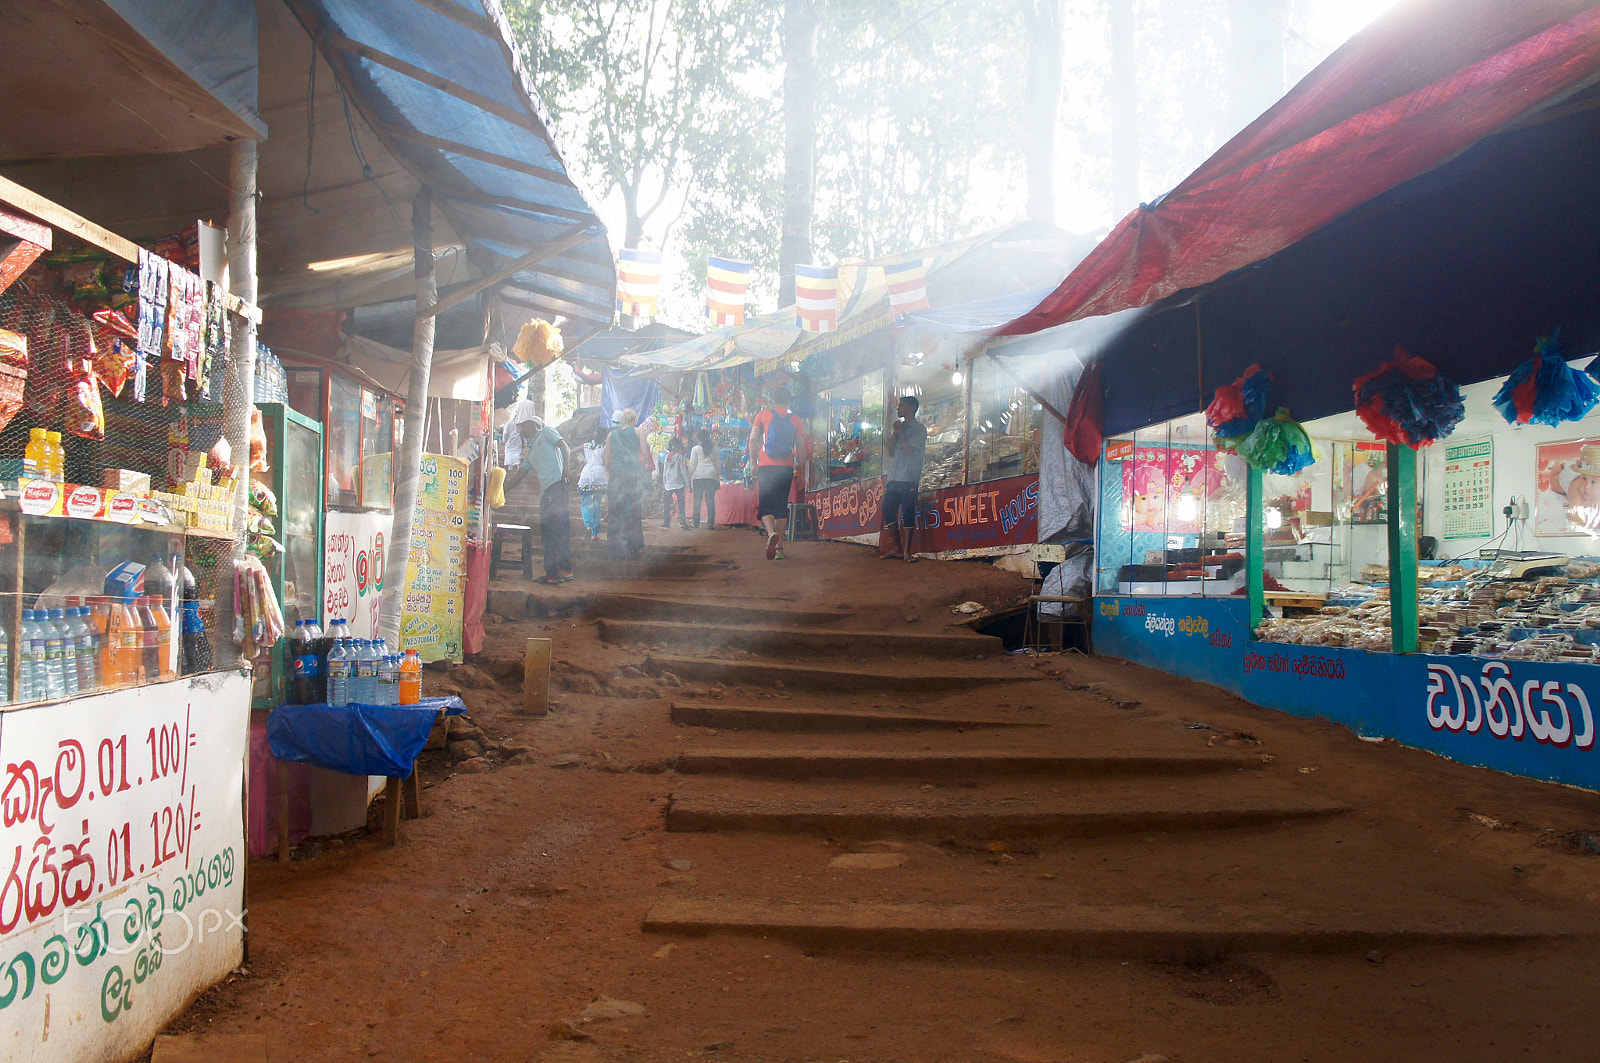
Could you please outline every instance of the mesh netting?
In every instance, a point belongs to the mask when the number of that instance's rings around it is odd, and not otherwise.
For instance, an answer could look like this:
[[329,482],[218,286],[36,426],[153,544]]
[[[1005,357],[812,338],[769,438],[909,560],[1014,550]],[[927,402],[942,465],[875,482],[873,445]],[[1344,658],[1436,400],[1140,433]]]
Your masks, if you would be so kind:
[[228,379],[227,356],[234,320],[224,307],[220,290],[199,278],[197,232],[190,231],[158,242],[134,264],[87,245],[60,245],[0,295],[0,523],[0,590],[6,595],[0,618],[13,647],[20,610],[66,606],[106,592],[106,574],[125,561],[147,566],[144,593],[167,595],[175,623],[186,612],[214,633],[217,578],[227,571],[233,545],[233,497],[227,483],[243,473],[249,455],[233,454],[222,440],[225,404],[243,400],[243,383]]

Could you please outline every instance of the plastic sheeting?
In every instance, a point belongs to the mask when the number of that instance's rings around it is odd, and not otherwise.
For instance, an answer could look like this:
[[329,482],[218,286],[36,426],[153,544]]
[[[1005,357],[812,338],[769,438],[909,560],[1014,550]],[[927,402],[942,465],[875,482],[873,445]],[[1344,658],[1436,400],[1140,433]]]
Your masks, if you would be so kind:
[[608,426],[615,425],[617,413],[624,409],[632,409],[637,413],[640,424],[647,419],[660,399],[660,387],[653,378],[645,376],[630,376],[618,374],[608,369],[603,372],[601,414],[603,423]]
[[313,36],[391,152],[427,188],[481,275],[500,274],[525,257],[542,251],[545,257],[509,275],[506,289],[547,318],[562,317],[569,344],[612,324],[615,298],[615,268],[604,227],[573,180],[549,130],[550,123],[512,48],[501,7],[492,0],[457,0],[447,6],[436,0],[286,0]]
[[1600,7],[1580,0],[1429,0],[1400,6],[1351,39],[1278,102],[1163,198],[1134,210],[1039,306],[1002,329],[1003,334],[1029,334],[1072,320],[1144,306],[1267,258],[1389,189],[1434,169],[1490,133],[1593,82],[1600,72]]
[[336,708],[326,704],[280,705],[268,716],[267,731],[272,754],[279,759],[308,764],[350,774],[409,778],[416,758],[426,744],[439,710],[451,716],[465,711],[461,699],[453,697],[424,698],[415,706],[352,705]]

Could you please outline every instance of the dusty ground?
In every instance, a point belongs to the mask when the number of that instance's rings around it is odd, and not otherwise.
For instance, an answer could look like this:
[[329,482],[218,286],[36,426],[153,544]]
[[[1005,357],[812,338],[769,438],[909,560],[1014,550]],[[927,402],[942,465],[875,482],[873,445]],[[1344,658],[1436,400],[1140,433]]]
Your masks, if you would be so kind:
[[[1103,658],[1002,656],[961,664],[1025,682],[916,696],[865,690],[823,695],[797,689],[679,688],[637,669],[652,647],[603,644],[583,606],[595,591],[620,588],[722,603],[764,594],[783,607],[842,607],[854,626],[933,633],[951,629],[951,606],[972,599],[994,608],[1026,592],[1026,583],[981,563],[888,563],[847,544],[797,544],[785,564],[767,564],[749,531],[664,532],[648,528],[651,544],[691,544],[736,566],[673,581],[604,583],[590,576],[543,593],[551,618],[494,625],[480,665],[429,680],[461,689],[490,747],[479,774],[460,774],[444,750],[424,755],[424,819],[404,823],[399,847],[383,849],[372,835],[321,840],[290,865],[250,864],[250,963],[202,998],[171,1029],[265,1034],[273,1063],[352,1060],[959,1060],[1123,1063],[1147,1055],[1178,1061],[1597,1059],[1594,988],[1600,981],[1600,951],[1586,934],[1600,909],[1600,859],[1578,843],[1600,820],[1597,795],[1505,777],[1257,708],[1216,690]],[[810,834],[667,832],[669,794],[759,794],[783,800],[990,801],[1031,808],[1082,796],[1063,779],[798,781],[684,777],[671,770],[680,750],[737,746],[769,748],[1229,751],[1253,766],[1216,778],[1115,779],[1094,792],[1099,802],[1262,796],[1348,805],[1342,815],[1233,831],[1147,831],[1006,845],[927,837],[896,846],[906,864],[877,872],[829,869],[829,860],[860,845]],[[794,903],[950,902],[1007,908],[1092,902],[1165,910],[1204,904],[1271,921],[1332,909],[1398,925],[1431,919],[1489,928],[1536,924],[1568,934],[1519,944],[1405,943],[1318,953],[1245,947],[1213,955],[1081,958],[1020,948],[973,954],[809,946],[758,937],[686,937],[642,932],[644,915],[663,898],[745,898]],[[673,698],[803,707],[1011,713],[1043,727],[962,733],[767,735],[674,726],[667,717]],[[513,665],[531,634],[555,639],[557,700],[549,718],[522,717]],[[584,1009],[606,998],[638,1003],[642,1013],[585,1019]]]

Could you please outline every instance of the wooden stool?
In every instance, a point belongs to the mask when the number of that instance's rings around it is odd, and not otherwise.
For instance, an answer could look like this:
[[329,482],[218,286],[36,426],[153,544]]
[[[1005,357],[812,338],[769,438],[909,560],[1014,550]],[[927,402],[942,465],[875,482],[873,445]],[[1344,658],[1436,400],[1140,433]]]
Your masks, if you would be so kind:
[[490,579],[494,579],[500,566],[504,539],[508,533],[521,532],[521,557],[524,579],[531,581],[533,577],[533,558],[532,554],[533,530],[531,526],[512,524],[497,524],[494,529],[492,538]]

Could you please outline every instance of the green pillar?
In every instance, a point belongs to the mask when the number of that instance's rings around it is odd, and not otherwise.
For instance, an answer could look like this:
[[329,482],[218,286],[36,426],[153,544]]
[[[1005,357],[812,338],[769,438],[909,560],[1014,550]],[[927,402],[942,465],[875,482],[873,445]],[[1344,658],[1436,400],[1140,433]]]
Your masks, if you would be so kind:
[[1264,540],[1265,532],[1263,471],[1250,465],[1248,475],[1246,527],[1247,531],[1246,556],[1247,590],[1250,614],[1250,625],[1252,632],[1259,625],[1265,613],[1264,558]]
[[1387,447],[1387,500],[1392,644],[1394,653],[1413,653],[1418,651],[1418,572],[1416,538],[1416,451],[1409,447],[1390,443]]

